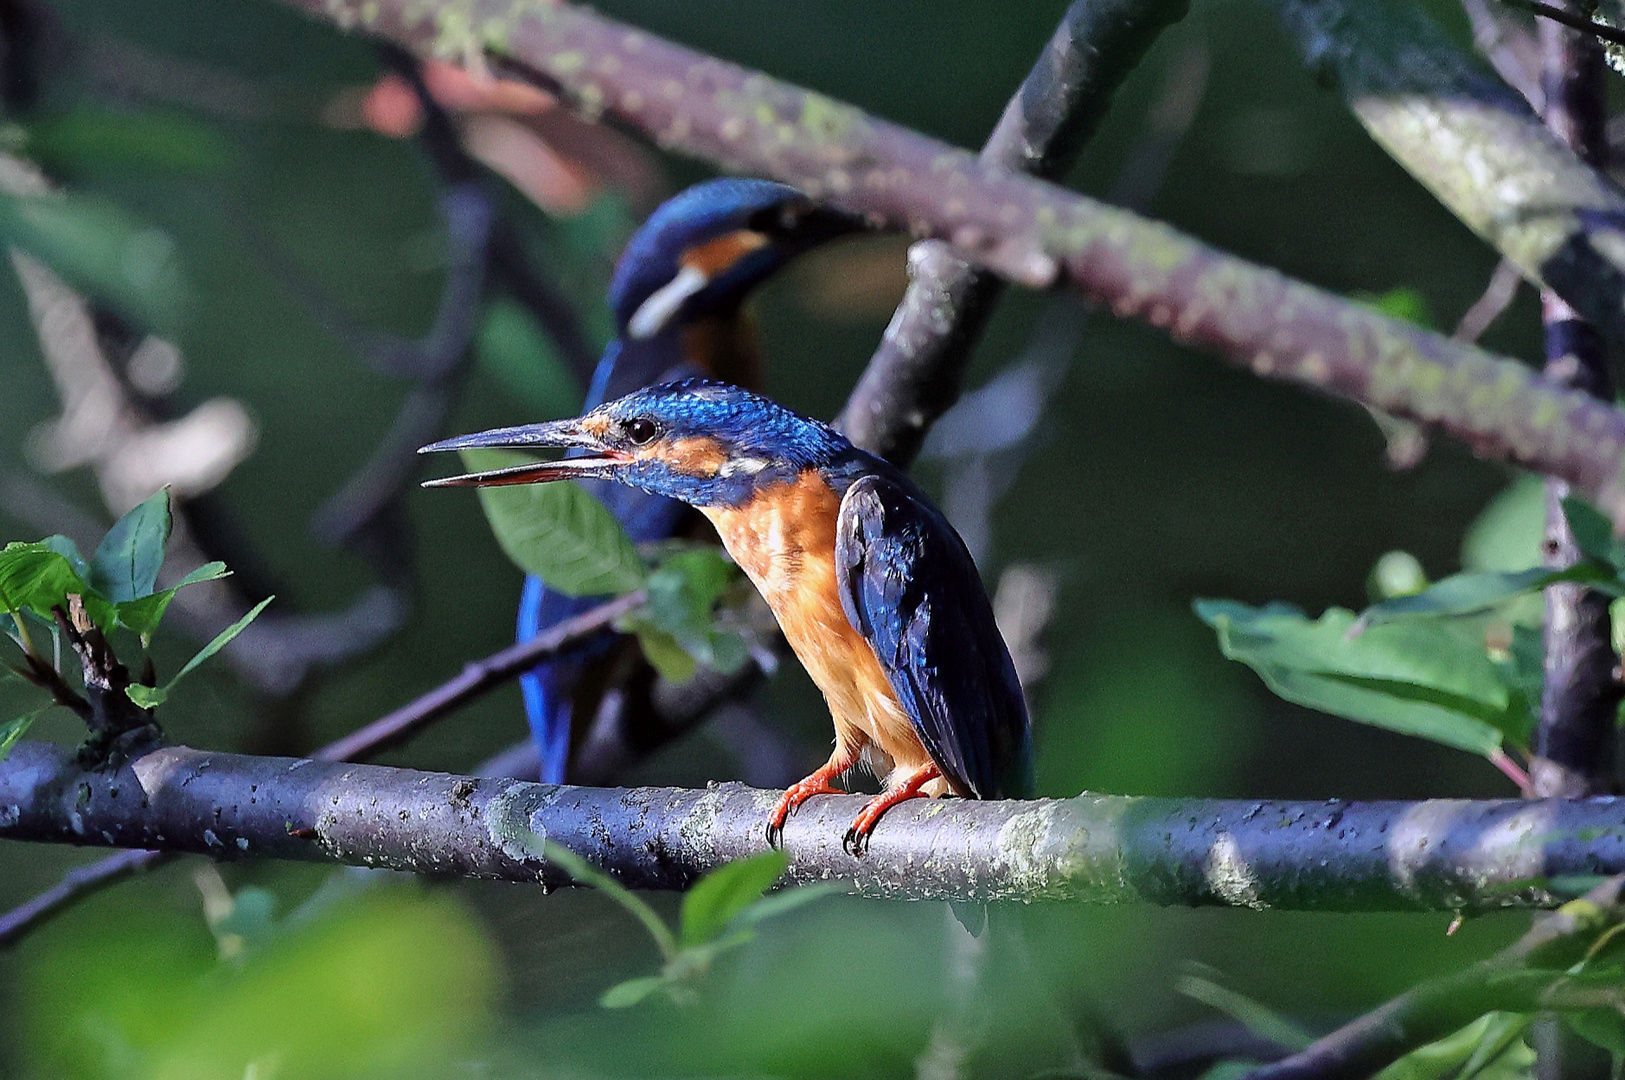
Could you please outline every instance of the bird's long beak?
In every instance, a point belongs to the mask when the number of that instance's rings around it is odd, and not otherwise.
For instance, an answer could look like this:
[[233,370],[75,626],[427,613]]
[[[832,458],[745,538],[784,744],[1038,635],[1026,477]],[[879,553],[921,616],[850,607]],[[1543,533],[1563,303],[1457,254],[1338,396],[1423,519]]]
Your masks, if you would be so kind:
[[587,450],[588,454],[552,461],[527,463],[479,472],[423,481],[423,487],[490,486],[539,483],[563,479],[609,476],[614,468],[631,460],[629,455],[602,447],[596,438],[582,428],[578,419],[572,419],[497,429],[446,439],[420,448],[419,453],[474,449],[560,449],[579,448]]

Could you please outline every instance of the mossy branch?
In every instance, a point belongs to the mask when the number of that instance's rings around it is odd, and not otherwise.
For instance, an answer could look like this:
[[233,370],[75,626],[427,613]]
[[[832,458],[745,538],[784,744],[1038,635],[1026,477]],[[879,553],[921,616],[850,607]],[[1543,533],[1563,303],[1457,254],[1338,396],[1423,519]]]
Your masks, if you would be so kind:
[[1173,229],[1038,180],[977,162],[972,154],[872,117],[849,105],[682,47],[580,8],[560,4],[514,5],[496,0],[427,4],[417,0],[288,0],[318,17],[390,38],[417,50],[470,58],[486,50],[589,115],[604,115],[647,132],[663,145],[732,170],[772,176],[892,227],[947,241],[1009,280],[1040,288],[1064,284],[1122,316],[1138,318],[1266,376],[1307,385],[1451,432],[1483,455],[1516,462],[1569,481],[1625,526],[1625,413],[1544,380],[1524,366],[1394,319],[1354,302],[1211,248]]
[[[1471,911],[1557,903],[1553,880],[1625,872],[1625,800],[1286,802],[1094,796],[1030,801],[917,800],[888,812],[861,860],[844,852],[840,840],[864,796],[817,797],[792,816],[784,834],[790,881],[845,880],[861,895],[910,899],[1123,901],[1340,911],[1403,910]],[[354,764],[158,748],[113,768],[85,769],[64,747],[22,742],[0,767],[0,838],[379,866],[445,876],[566,884],[568,879],[536,858],[537,837],[564,845],[632,888],[680,889],[724,862],[766,850],[762,824],[779,794],[729,783],[696,790],[563,787]]]

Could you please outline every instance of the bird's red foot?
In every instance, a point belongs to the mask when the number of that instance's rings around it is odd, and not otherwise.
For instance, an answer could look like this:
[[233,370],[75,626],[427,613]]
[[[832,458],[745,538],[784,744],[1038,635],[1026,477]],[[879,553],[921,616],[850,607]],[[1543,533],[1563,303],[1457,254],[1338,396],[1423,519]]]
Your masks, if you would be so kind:
[[864,807],[843,838],[843,848],[854,857],[862,857],[867,850],[869,838],[882,815],[893,806],[913,798],[926,797],[921,790],[926,784],[941,777],[941,772],[934,763],[918,769],[897,786],[871,799]]
[[831,782],[832,776],[838,774],[826,774],[826,767],[793,785],[785,791],[769,816],[766,832],[767,841],[771,847],[778,847],[785,822],[792,811],[814,795],[825,794],[842,794]]

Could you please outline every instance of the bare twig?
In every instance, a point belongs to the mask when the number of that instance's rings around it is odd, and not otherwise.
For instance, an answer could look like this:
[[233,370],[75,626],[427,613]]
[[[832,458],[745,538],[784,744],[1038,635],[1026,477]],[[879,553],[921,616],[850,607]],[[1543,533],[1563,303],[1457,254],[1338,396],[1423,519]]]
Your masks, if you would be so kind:
[[[1034,801],[917,800],[895,808],[882,820],[868,854],[857,860],[842,850],[840,838],[866,796],[817,796],[793,816],[784,834],[791,881],[844,879],[862,895],[922,899],[1060,899],[1320,910],[1479,910],[1555,903],[1547,878],[1625,872],[1625,810],[1613,800],[1366,802],[1285,802],[1096,796]],[[568,787],[353,764],[250,756],[173,747],[157,748],[115,769],[81,768],[69,749],[25,741],[0,766],[0,838],[62,843],[161,848],[235,858],[243,855],[376,866],[445,876],[565,883],[534,855],[536,835],[565,845],[636,888],[680,888],[725,862],[766,849],[761,824],[781,793],[726,783],[696,790]]]
[[[511,646],[481,660],[467,664],[461,674],[406,705],[316,751],[312,760],[333,762],[364,760],[396,745],[456,709],[548,658],[597,633],[643,601],[641,591],[628,594],[560,623],[530,641]],[[11,944],[78,901],[137,872],[156,867],[175,853],[151,849],[126,851],[69,872],[56,885],[0,917],[0,948]]]
[[1467,343],[1475,343],[1505,311],[1515,297],[1523,278],[1516,265],[1503,257],[1495,267],[1481,295],[1463,314],[1452,336],[1457,340]]
[[1489,958],[1458,973],[1425,982],[1310,1045],[1307,1049],[1247,1074],[1246,1080],[1354,1080],[1370,1076],[1411,1050],[1440,1038],[1493,1010],[1529,1012],[1539,1009],[1569,978],[1566,970],[1583,957],[1591,943],[1621,921],[1621,878],[1615,878],[1595,888],[1585,899],[1543,918],[1517,942]]
[[[1516,461],[1568,480],[1625,525],[1625,413],[1555,386],[1522,367],[1206,247],[1181,233],[1037,180],[980,166],[970,155],[837,102],[677,46],[580,8],[561,4],[516,8],[489,0],[473,0],[455,24],[434,21],[433,9],[405,0],[289,0],[319,17],[370,31],[421,49],[493,49],[541,85],[584,110],[607,114],[654,135],[666,145],[734,169],[771,175],[881,223],[951,240],[1004,277],[1037,287],[1063,280],[1086,296],[1171,331],[1180,340],[1212,349],[1260,374],[1313,386],[1452,433],[1485,455]],[[462,37],[444,41],[452,24]]]
[[[971,354],[1004,287],[1000,278],[965,261],[939,241],[922,241],[908,255],[911,284],[837,424],[855,444],[905,467],[914,458],[930,425],[958,399]],[[1105,113],[1115,91],[1164,29],[1184,15],[1188,0],[1077,0],[1067,11],[1048,45],[1010,102],[977,159],[982,164],[1056,179],[1067,171]]]
[[1537,0],[1500,0],[1510,6],[1521,8],[1570,28],[1589,34],[1598,39],[1615,44],[1625,45],[1625,30],[1594,21],[1580,14]]

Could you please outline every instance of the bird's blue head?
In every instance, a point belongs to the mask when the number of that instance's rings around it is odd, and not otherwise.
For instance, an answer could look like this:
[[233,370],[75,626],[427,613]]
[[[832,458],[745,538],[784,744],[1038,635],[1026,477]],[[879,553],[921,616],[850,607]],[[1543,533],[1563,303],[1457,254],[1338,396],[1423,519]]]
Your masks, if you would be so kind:
[[814,203],[796,189],[769,181],[724,177],[695,185],[662,204],[642,225],[627,244],[611,282],[608,299],[622,340],[644,341],[706,317],[732,315],[752,288],[799,254],[840,235],[862,229],[862,219]]
[[429,481],[424,486],[480,486],[533,483],[572,478],[605,478],[701,507],[741,506],[761,488],[794,479],[804,470],[830,467],[855,453],[849,441],[825,425],[734,385],[701,379],[691,379],[642,389],[597,407],[579,418],[488,431],[449,439],[422,448],[422,453],[472,448],[571,449],[585,452],[581,456]]

